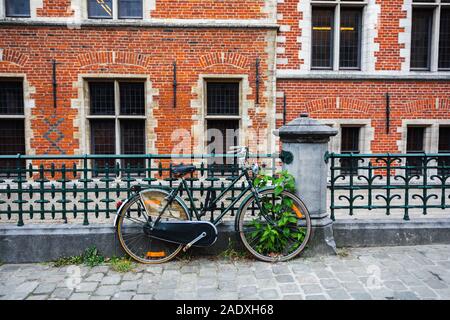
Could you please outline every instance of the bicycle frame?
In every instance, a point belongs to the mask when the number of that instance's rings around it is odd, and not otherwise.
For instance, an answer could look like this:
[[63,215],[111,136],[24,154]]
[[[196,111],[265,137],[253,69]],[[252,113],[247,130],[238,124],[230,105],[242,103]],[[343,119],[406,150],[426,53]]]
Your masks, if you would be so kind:
[[[181,177],[181,181],[177,188],[172,191],[170,195],[171,198],[161,212],[160,217],[164,213],[166,209],[170,204],[171,200],[175,198],[181,190],[185,190],[188,196],[191,205],[192,211],[198,221],[201,221],[202,216],[213,206],[218,203],[235,184],[243,177],[245,177],[248,183],[244,190],[228,205],[219,216],[212,221],[213,225],[218,225],[223,217],[231,210],[232,210],[235,204],[242,199],[243,196],[247,194],[248,190],[252,192],[256,199],[256,202],[260,210],[262,207],[259,201],[258,193],[257,189],[253,185],[251,179],[248,172],[249,168],[244,168],[239,176],[231,182],[229,186],[218,195],[212,202],[208,204],[210,206],[204,208],[200,213],[196,208],[194,203],[194,199],[191,191],[185,179]],[[159,217],[155,222],[155,224],[159,222]]]

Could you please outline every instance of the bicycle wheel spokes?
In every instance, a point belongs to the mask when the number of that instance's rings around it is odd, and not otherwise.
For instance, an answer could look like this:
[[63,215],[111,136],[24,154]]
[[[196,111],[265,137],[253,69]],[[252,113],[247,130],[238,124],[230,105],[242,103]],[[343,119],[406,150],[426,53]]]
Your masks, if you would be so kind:
[[258,258],[265,261],[282,261],[290,259],[302,251],[308,241],[311,227],[309,215],[305,206],[297,197],[287,192],[277,195],[271,190],[262,191],[259,200],[261,204],[261,210],[257,204],[257,200],[253,197],[244,204],[239,217],[239,227],[241,239],[249,251]]
[[[117,231],[121,245],[128,254],[134,259],[143,263],[159,263],[167,261],[174,257],[182,248],[182,245],[165,241],[151,237],[150,227],[150,223],[154,222],[161,215],[161,221],[182,220],[187,220],[188,216],[182,206],[176,201],[171,205],[166,208],[167,200],[166,201],[167,193],[158,190],[154,191],[149,191],[146,197],[135,196],[124,209],[126,212],[121,214]],[[166,209],[163,213],[164,207]]]

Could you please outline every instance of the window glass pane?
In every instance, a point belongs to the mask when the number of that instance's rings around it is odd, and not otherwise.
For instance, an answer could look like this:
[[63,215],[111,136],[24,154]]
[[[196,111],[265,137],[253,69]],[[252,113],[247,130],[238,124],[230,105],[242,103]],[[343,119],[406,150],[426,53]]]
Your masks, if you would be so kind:
[[[424,137],[425,127],[408,127],[407,132],[407,153],[419,153],[424,152]],[[408,174],[422,174],[422,167],[423,157],[408,157],[406,163],[409,168],[406,172]]]
[[[121,120],[121,154],[145,154],[145,120]],[[144,175],[145,159],[125,159],[122,161],[122,165],[124,168],[128,168],[128,164],[132,168],[138,168],[142,170],[141,174]],[[134,173],[141,170],[133,170]]]
[[411,68],[429,69],[430,44],[431,40],[431,34],[433,14],[432,10],[417,9],[413,9],[412,22],[411,47]]
[[[224,154],[229,151],[229,147],[238,145],[238,138],[239,120],[222,120],[207,120],[207,141],[208,145],[207,150],[207,154]],[[236,158],[213,158],[208,160],[210,171],[210,173],[224,174],[228,174],[233,172],[237,173],[237,165]]]
[[[345,154],[350,153],[359,153],[359,143],[360,127],[341,127],[341,153]],[[341,174],[352,175],[357,174],[358,160],[356,159],[351,159],[341,158]]]
[[223,83],[207,82],[207,115],[239,115],[239,83]]
[[22,81],[0,81],[0,114],[16,115],[20,114],[24,114],[23,88],[23,84]]
[[89,18],[112,18],[112,0],[88,0],[88,14]]
[[120,92],[120,113],[123,115],[144,115],[145,113],[144,83],[134,82],[122,82],[119,84]]
[[441,11],[440,27],[439,44],[439,60],[438,65],[439,69],[450,69],[450,9],[444,9],[444,7]]
[[142,0],[119,0],[119,18],[142,18],[142,14],[143,8]]
[[340,30],[340,68],[359,68],[360,54],[360,39],[361,19],[362,15],[361,10],[357,9],[353,9],[343,8],[341,11],[341,15],[340,19],[341,23]]
[[114,83],[115,82],[89,82],[90,104],[90,115],[114,115],[115,113]]
[[[450,153],[450,127],[440,127],[439,132],[439,153]],[[450,157],[439,157],[438,162],[438,166],[442,168],[438,168],[438,174],[450,174]],[[445,168],[442,167],[447,167]]]
[[[14,119],[10,119],[6,120],[0,120],[0,154],[7,155],[25,154],[25,141],[24,120]],[[20,159],[19,164],[16,159],[12,160],[0,160],[0,173],[3,175],[8,175],[8,169],[16,169],[18,164],[23,167],[25,166],[25,161]]]
[[[99,120],[95,119],[90,121],[91,131],[91,154],[116,154],[115,145],[116,138],[115,135],[115,120]],[[115,163],[114,159],[96,159],[93,164],[102,172],[107,163],[111,169],[114,167]]]
[[20,16],[29,17],[30,15],[30,0],[6,0],[6,16],[12,16],[12,17],[16,16]]
[[321,68],[332,68],[332,54],[333,32],[334,8],[313,8],[312,15],[312,67]]

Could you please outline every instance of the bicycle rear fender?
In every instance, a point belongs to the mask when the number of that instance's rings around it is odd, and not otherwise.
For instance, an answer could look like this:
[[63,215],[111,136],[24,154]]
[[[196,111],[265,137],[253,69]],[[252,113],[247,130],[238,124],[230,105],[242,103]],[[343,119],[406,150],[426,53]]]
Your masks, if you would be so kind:
[[[140,192],[142,192],[152,190],[156,190],[166,192],[168,195],[172,189],[170,187],[160,186],[151,186],[151,188],[145,189]],[[116,213],[116,216],[114,220],[114,227],[117,227],[118,220],[120,216],[119,214],[118,214],[129,201],[135,197],[130,197],[123,202],[119,208]],[[179,202],[183,207],[186,211],[189,220],[192,220],[191,214],[189,210],[182,199],[178,196],[175,199],[179,201]]]
[[[238,210],[239,214],[238,213],[235,217],[235,231],[238,232],[239,232],[239,217],[245,203],[252,197],[253,197],[253,193],[248,194],[241,203]],[[261,192],[268,190],[274,190],[274,187],[272,186],[267,186],[265,187],[256,189]]]

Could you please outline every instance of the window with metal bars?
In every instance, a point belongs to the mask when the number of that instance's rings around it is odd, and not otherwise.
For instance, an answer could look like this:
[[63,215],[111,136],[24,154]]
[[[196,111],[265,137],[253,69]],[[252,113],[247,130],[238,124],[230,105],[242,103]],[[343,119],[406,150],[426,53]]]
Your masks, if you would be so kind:
[[118,2],[119,8],[118,12],[119,16],[119,18],[142,18],[143,16],[143,1],[141,0],[119,0]]
[[430,68],[430,59],[432,30],[433,10],[427,10],[414,8],[413,10],[412,19],[411,46],[411,60],[410,64],[412,69],[421,69],[426,70]]
[[[358,154],[360,153],[360,127],[349,126],[347,127],[343,126],[341,129],[341,154],[347,154],[351,153]],[[358,172],[358,159],[351,159],[341,158],[341,174],[348,175],[356,175]]]
[[[206,84],[207,90],[206,95],[207,107],[206,105],[207,131],[207,153],[216,154],[226,154],[230,146],[238,145],[239,124],[240,122],[240,82],[224,82],[208,81]],[[237,163],[235,158],[214,158],[209,161],[210,174],[217,174],[232,175],[237,173]]]
[[221,83],[209,82],[207,85],[207,115],[239,115],[239,83]]
[[[23,91],[23,81],[19,80],[0,80],[0,154],[7,155],[26,154],[25,145],[24,104]],[[0,175],[8,175],[19,166],[24,169],[25,165],[25,160],[0,160]]]
[[446,8],[441,10],[440,14],[441,14],[440,20],[439,53],[439,57],[438,68],[442,70],[450,70],[450,8]]
[[[143,0],[119,0],[115,1],[111,0],[88,0],[88,17],[94,19],[98,18],[105,19],[111,19],[116,18],[123,19],[143,19]],[[117,16],[115,17],[114,8],[117,4]]]
[[361,30],[362,10],[357,8],[341,8],[340,25],[340,45],[339,64],[341,69],[358,69],[360,65],[361,37]]
[[[91,130],[91,154],[145,154],[145,84],[143,81],[113,80],[94,80],[88,82],[89,92],[90,104],[89,122]],[[120,164],[126,170],[133,174],[144,175],[144,159],[123,159]],[[104,173],[106,164],[112,169],[116,164],[115,160],[100,159],[93,162],[97,170],[98,175]]]
[[313,8],[312,15],[312,68],[320,68],[331,69],[333,64],[333,35],[334,13],[334,8]]
[[[407,144],[406,153],[421,153],[425,152],[424,147],[425,127],[411,126],[407,128]],[[409,175],[423,175],[423,157],[408,157],[406,163],[408,168],[405,172]]]
[[87,0],[88,2],[88,16],[89,18],[93,18],[112,19],[113,17],[113,0]]
[[7,17],[30,17],[30,0],[6,0],[5,3],[5,13]]
[[[438,147],[439,147],[438,153],[450,153],[450,126],[441,126],[439,129],[439,143]],[[443,156],[438,158],[438,174],[441,175],[450,175],[450,157],[443,157]]]

